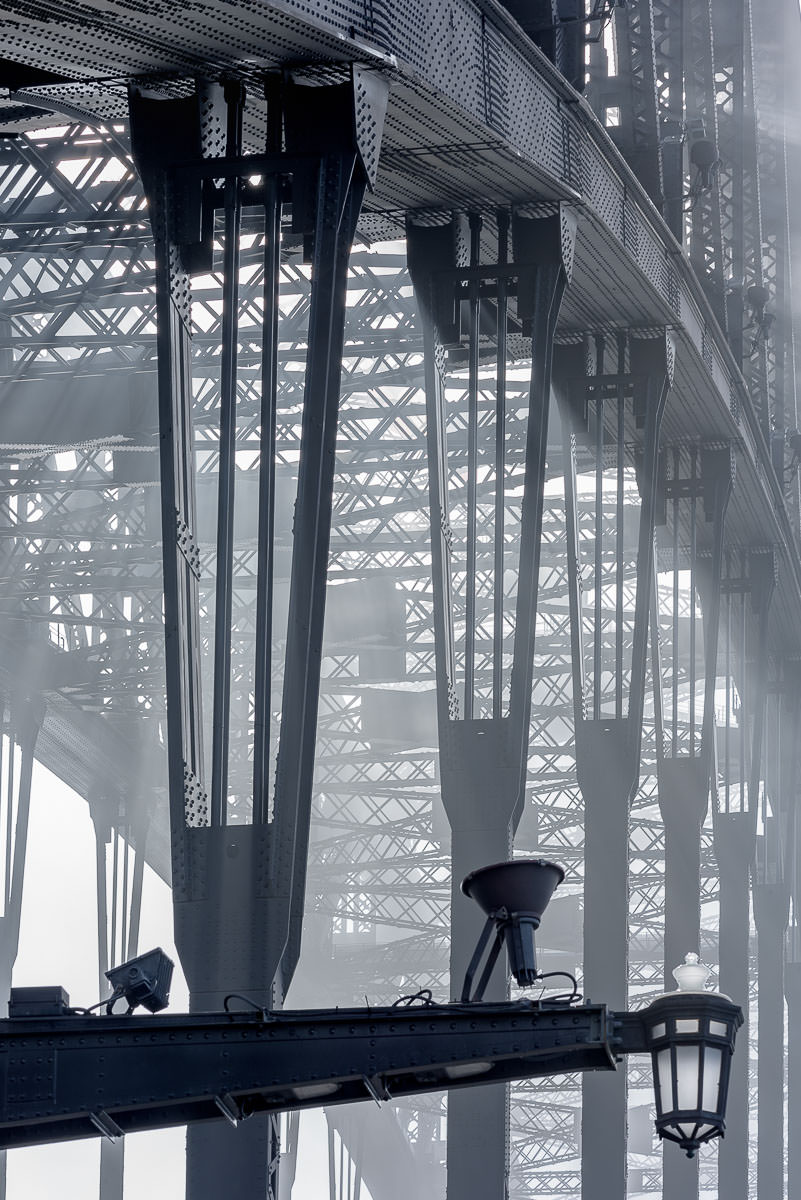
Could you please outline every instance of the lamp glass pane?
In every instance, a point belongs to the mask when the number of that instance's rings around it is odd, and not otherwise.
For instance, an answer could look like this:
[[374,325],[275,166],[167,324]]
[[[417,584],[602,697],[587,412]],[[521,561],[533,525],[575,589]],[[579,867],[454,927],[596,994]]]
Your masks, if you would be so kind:
[[651,1038],[654,1040],[664,1037],[666,1033],[666,1026],[665,1022],[660,1022],[651,1027]]
[[698,1046],[676,1045],[677,1104],[679,1110],[695,1110],[698,1105],[700,1059]]
[[724,1022],[710,1020],[709,1027],[710,1035],[725,1037],[728,1036],[728,1025]]
[[698,1126],[697,1132],[696,1136],[701,1139],[707,1136],[714,1128],[711,1124],[705,1123]]
[[697,1019],[677,1019],[675,1023],[677,1033],[699,1033],[699,1020]]
[[669,1048],[665,1048],[656,1054],[657,1076],[656,1096],[659,1113],[662,1113],[673,1111],[671,1068],[671,1056]]
[[701,1108],[705,1111],[717,1113],[719,1101],[719,1087],[722,1064],[722,1050],[718,1047],[707,1046],[705,1050],[703,1087]]
[[696,1132],[696,1123],[677,1123],[676,1128],[685,1138],[690,1139],[694,1137]]

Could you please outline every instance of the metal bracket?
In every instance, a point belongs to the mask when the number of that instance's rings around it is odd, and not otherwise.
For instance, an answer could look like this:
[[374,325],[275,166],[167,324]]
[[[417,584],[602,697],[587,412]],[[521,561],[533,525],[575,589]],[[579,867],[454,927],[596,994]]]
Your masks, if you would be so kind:
[[199,828],[208,825],[209,807],[208,795],[201,782],[189,766],[184,762],[183,776],[184,780],[184,794],[186,826],[190,828]]
[[123,1131],[109,1115],[105,1110],[100,1110],[89,1114],[89,1119],[92,1125],[106,1138],[112,1143],[119,1141],[124,1135]]
[[233,1128],[237,1128],[243,1117],[242,1111],[234,1098],[229,1093],[225,1093],[214,1096],[214,1103],[222,1115],[229,1123]]
[[378,1106],[381,1107],[382,1102],[391,1100],[391,1095],[384,1081],[378,1076],[369,1077],[363,1076],[363,1082],[365,1087],[369,1094]]
[[200,580],[201,575],[200,564],[200,553],[199,548],[190,528],[176,508],[176,543],[196,579]]

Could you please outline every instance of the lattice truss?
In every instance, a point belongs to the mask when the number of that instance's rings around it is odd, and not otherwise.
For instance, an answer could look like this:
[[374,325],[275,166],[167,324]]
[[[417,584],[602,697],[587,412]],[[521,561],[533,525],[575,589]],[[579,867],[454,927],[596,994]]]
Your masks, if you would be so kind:
[[[2,639],[47,647],[48,672],[42,686],[101,716],[121,733],[148,725],[154,747],[164,743],[164,701],[152,249],[140,187],[131,172],[123,126],[92,131],[76,126],[40,130],[7,143],[0,157],[0,337],[4,414],[0,447],[2,502]],[[331,1002],[390,1001],[401,991],[430,986],[438,998],[448,997],[449,853],[447,822],[439,800],[421,335],[401,244],[354,251],[350,278],[308,892],[307,951],[331,958]],[[580,970],[583,812],[575,777],[564,505],[559,451],[554,451],[544,521],[527,805],[515,849],[552,856],[569,867],[565,919],[551,941],[543,924],[543,951]],[[240,319],[240,421],[237,431],[237,520],[233,626],[235,664],[231,727],[242,752],[228,819],[248,820],[247,734],[252,687],[244,661],[252,642],[256,555],[253,468],[257,465],[261,271],[259,231],[246,223]],[[579,1092],[572,1080],[554,1079],[512,1091],[512,1196],[580,1194]],[[643,1001],[661,988],[664,838],[656,799],[652,723],[649,716],[642,780],[631,825],[631,987]],[[277,613],[285,612],[308,288],[307,271],[291,253],[282,268],[278,451]],[[221,295],[217,278],[196,280],[194,364],[202,616],[211,625]],[[510,379],[505,536],[512,560],[519,531],[526,387],[523,368]],[[433,1098],[399,1109],[400,1121],[423,1157],[442,1157],[442,1101]],[[716,878],[709,830],[703,832],[703,899],[708,929],[705,951],[713,961]],[[448,385],[449,440],[466,440],[465,373],[456,364]],[[449,482],[456,550],[465,534],[465,479],[457,455]],[[489,609],[479,609],[476,678],[491,690]],[[659,1169],[652,1147],[641,1142],[632,1160],[646,1190],[658,1189]],[[633,620],[635,544],[628,545],[622,578],[627,637]],[[632,1106],[642,1109],[651,1090],[644,1063],[631,1067]],[[592,536],[595,500],[580,489],[580,538]],[[615,512],[612,504],[602,512],[607,571]],[[511,647],[514,573],[509,573],[505,644]],[[638,499],[632,482],[625,502],[635,517]],[[481,420],[490,421],[490,392],[482,399]],[[164,793],[162,765],[151,782]],[[586,579],[587,605],[596,582]]]
[[[756,21],[750,0],[630,0],[617,10],[602,43],[589,56],[588,98],[612,137],[669,223],[672,205],[679,210],[673,228],[686,247],[700,281],[742,367],[766,438],[795,428],[797,423],[792,322],[785,114],[795,107],[787,92],[783,39],[788,16],[779,4],[760,5]],[[708,143],[709,157],[703,170],[692,152],[698,140]]]

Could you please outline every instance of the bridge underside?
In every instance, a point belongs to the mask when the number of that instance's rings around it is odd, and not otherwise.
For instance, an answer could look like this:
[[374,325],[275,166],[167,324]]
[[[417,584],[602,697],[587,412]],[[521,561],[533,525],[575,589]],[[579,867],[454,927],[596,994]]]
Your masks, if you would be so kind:
[[[173,886],[178,948],[196,1009],[237,990],[277,1005],[385,1003],[429,989],[437,1001],[456,995],[478,930],[457,891],[463,873],[511,854],[555,859],[568,873],[537,934],[541,969],[574,973],[592,1000],[638,1007],[672,984],[670,968],[695,949],[750,1017],[737,1046],[726,1142],[687,1165],[654,1142],[650,1064],[634,1059],[617,1078],[560,1078],[366,1108],[328,1110],[331,1198],[583,1196],[800,1200],[801,1171],[783,1130],[799,1111],[798,740],[801,711],[801,537],[792,265],[798,236],[800,16],[789,0],[730,0],[641,0],[588,6],[479,0],[317,3],[20,0],[0,10],[0,571],[4,887],[0,972],[9,985],[19,932],[32,756],[88,801],[97,837],[100,970],[136,951],[144,862]],[[189,1141],[188,1200],[204,1200],[220,1188],[288,1200],[297,1157],[320,1152],[293,1116],[277,1128]],[[122,1198],[123,1155],[104,1146],[100,1200]]]

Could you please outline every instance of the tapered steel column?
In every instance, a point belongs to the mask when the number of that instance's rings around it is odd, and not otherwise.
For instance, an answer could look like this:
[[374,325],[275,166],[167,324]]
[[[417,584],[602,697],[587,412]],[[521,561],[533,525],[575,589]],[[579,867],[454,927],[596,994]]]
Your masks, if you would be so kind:
[[[349,254],[365,189],[375,181],[387,93],[385,78],[353,67],[349,83],[314,88],[282,80],[268,86],[268,144],[264,155],[242,155],[241,135],[244,92],[237,82],[220,89],[203,85],[186,100],[163,100],[133,91],[131,98],[132,141],[150,204],[156,242],[158,335],[171,819],[176,942],[189,985],[192,1010],[220,1009],[231,992],[241,992],[260,1005],[280,1007],[298,958],[304,894]],[[256,623],[253,803],[251,823],[229,825],[229,717],[232,677],[231,615],[237,390],[237,291],[240,209],[244,204],[264,206],[265,292],[258,585]],[[275,407],[278,334],[277,291],[282,204],[291,199],[293,231],[304,239],[312,280],[284,676],[274,804],[269,803],[270,700]],[[211,794],[205,793],[201,744],[198,611],[199,553],[194,534],[194,471],[192,429],[190,271],[212,269],[215,209],[223,208],[223,294]],[[278,1124],[273,1117],[253,1116],[236,1131],[223,1124],[188,1130],[187,1196],[198,1200],[236,1194],[246,1200],[277,1200]]]
[[[0,788],[6,793],[6,825],[2,839],[5,864],[0,933],[0,995],[9,996],[11,988],[13,968],[18,951],[34,757],[37,739],[44,717],[44,704],[40,697],[23,693],[0,700]],[[6,1150],[0,1152],[0,1200],[6,1200]],[[5,759],[3,755],[3,734],[7,734]],[[15,752],[15,746],[19,748],[19,756]]]
[[[629,883],[628,866],[629,807],[638,783],[632,740],[640,731],[610,722],[589,722],[576,736],[578,779],[585,805],[584,974],[584,994],[620,1010],[627,1007]],[[621,1071],[604,1086],[597,1077],[583,1079],[582,1106],[582,1200],[605,1200],[609,1196],[625,1195],[626,1161],[627,1097],[625,1071]]]
[[[628,823],[630,803],[639,781],[639,761],[653,567],[653,547],[657,497],[657,457],[661,419],[672,377],[673,349],[668,338],[628,339],[621,335],[617,341],[615,366],[607,369],[607,350],[602,340],[596,340],[593,373],[587,376],[583,355],[574,348],[561,350],[555,380],[565,438],[566,504],[577,777],[585,805],[584,994],[620,1010],[627,1007],[628,925]],[[582,1194],[585,1200],[600,1200],[626,1195],[626,1094],[625,1071],[610,1079],[584,1078],[582,1113]],[[595,476],[596,511],[593,547],[592,642],[585,649],[583,633],[587,610],[582,608],[583,577],[577,513],[576,474],[585,462]],[[624,544],[624,512],[629,446],[635,437],[642,447],[637,472],[640,499],[635,596],[630,649],[625,644],[629,635],[624,612],[624,568],[632,550]],[[611,584],[610,574],[616,583],[610,648],[601,590]],[[608,494],[614,495],[615,520],[610,530],[604,508]],[[610,458],[614,465],[614,488],[602,476]]]
[[754,916],[757,933],[758,975],[758,1132],[757,1191],[759,1200],[784,1200],[784,989],[783,985],[784,947],[788,916],[788,896],[783,883],[755,883],[753,889]]
[[785,1019],[784,968],[786,934],[789,917],[792,856],[793,811],[796,803],[799,756],[799,671],[797,662],[780,663],[776,681],[769,685],[764,754],[764,785],[759,796],[762,831],[758,837],[752,878],[754,917],[757,934],[758,1039],[757,1085],[758,1103],[757,1182],[759,1200],[784,1200]]
[[[705,757],[661,760],[658,767],[659,804],[665,831],[665,902],[664,987],[667,992],[676,987],[672,969],[681,963],[688,951],[698,952],[700,941],[700,881],[701,859],[700,832],[708,806],[709,788],[709,759]],[[662,1146],[663,1200],[691,1200],[698,1195],[698,1161],[677,1153],[675,1145],[667,1143]]]
[[[422,316],[425,344],[428,449],[441,784],[443,801],[451,829],[452,886],[451,989],[457,997],[484,922],[477,906],[460,893],[461,879],[476,867],[507,859],[524,803],[553,340],[561,299],[571,267],[576,223],[563,209],[554,217],[537,218],[501,211],[496,216],[497,254],[488,263],[481,252],[482,219],[472,213],[466,227],[457,221],[438,227],[408,225],[409,266]],[[449,1094],[447,1191],[450,1200],[504,1200],[508,1192],[508,1089],[496,1085]],[[512,564],[506,561],[504,530],[506,332],[512,294],[516,296],[516,317],[533,343],[511,676],[504,666],[504,578]],[[479,335],[483,317],[488,325],[493,301],[496,350],[494,443],[490,460],[494,471],[492,574],[493,649],[486,680],[477,668],[477,635]],[[460,655],[454,641],[452,560],[454,536],[451,530],[444,403],[445,347],[459,347],[465,334],[468,380],[465,559],[466,563],[466,633]],[[509,993],[505,971],[497,967],[485,995],[499,1000]],[[467,329],[461,330],[459,316],[464,300],[468,311]]]
[[793,1132],[801,1128],[801,928],[796,925],[788,932],[787,957],[784,967],[784,992],[787,1004],[788,1017],[787,1066],[787,1117],[789,1134],[787,1148],[788,1181],[787,1200],[801,1200],[801,1144]]
[[[101,794],[94,790],[89,797],[89,806],[95,834],[97,911],[98,915],[98,998],[109,996],[111,989],[104,972],[134,956],[139,952],[138,937],[144,867],[144,848],[150,814],[145,797],[137,796],[135,805],[120,795]],[[100,1200],[122,1200],[124,1188],[124,1139],[113,1142],[104,1137],[100,1147]],[[111,847],[111,880],[108,871],[107,850]],[[133,825],[128,819],[127,812],[133,809],[136,815]]]
[[[440,746],[440,775],[443,799],[451,827],[451,860],[452,864],[450,973],[452,995],[456,998],[485,920],[477,905],[461,893],[460,882],[472,870],[488,863],[505,861],[511,857],[513,830],[519,819],[519,768],[513,759],[502,722],[453,722]],[[448,1198],[505,1200],[508,1193],[508,1088],[498,1085],[448,1093],[447,1194]],[[501,957],[484,996],[488,1000],[508,999],[505,956]]]
[[[767,679],[767,622],[775,581],[775,560],[772,552],[748,555],[747,576],[723,581],[729,593],[729,612],[726,623],[726,672],[730,681],[736,672],[741,696],[736,729],[730,725],[732,683],[727,684],[725,724],[722,729],[724,751],[714,815],[714,845],[720,873],[719,988],[743,1008],[745,1023],[738,1040],[740,1048],[732,1063],[726,1124],[728,1132],[719,1150],[719,1193],[734,1200],[747,1200],[749,1151],[748,1037],[750,870],[754,855],[758,797],[760,788]],[[745,604],[748,596],[755,621],[753,640],[749,638]],[[731,618],[731,595],[740,592],[739,621]],[[748,659],[754,663],[753,674],[749,675]],[[739,570],[747,566],[744,557]]]
[[[799,918],[799,882],[801,878],[801,816],[799,812],[797,779],[801,748],[796,737],[793,750],[787,821],[787,852],[785,861],[788,889],[792,899],[792,922],[786,936],[783,975],[784,993],[787,1006],[787,1074],[786,1084],[787,1126],[789,1133],[787,1144],[787,1200],[801,1200],[801,1147],[793,1132],[801,1127],[801,922]],[[793,681],[797,689],[799,681],[793,667]]]
[[[725,517],[734,476],[734,458],[730,449],[683,450],[675,446],[661,456],[663,469],[672,473],[664,481],[666,552],[670,554],[669,629],[661,630],[658,596],[654,596],[651,647],[653,669],[657,748],[658,797],[665,834],[665,898],[664,985],[667,992],[676,986],[672,972],[688,951],[700,952],[701,830],[708,807],[714,744],[714,707]],[[663,1147],[663,1200],[690,1200],[698,1194],[698,1159],[687,1159],[667,1143]],[[689,577],[689,611],[682,620],[681,571]],[[703,635],[702,679],[704,701],[699,705],[698,670]],[[689,546],[683,547],[679,541],[682,529],[689,529]],[[702,605],[703,625],[698,612],[697,597]],[[710,557],[701,557],[699,551],[710,548]],[[665,677],[663,658],[670,669]]]
[[[748,1007],[749,949],[749,873],[753,850],[753,825],[749,812],[718,814],[715,823],[715,850],[719,871],[719,991],[737,1000],[746,1014]],[[738,1052],[732,1061],[726,1122],[727,1134],[719,1149],[719,1193],[735,1200],[748,1200],[748,1026],[746,1017],[746,1024],[738,1035]]]

